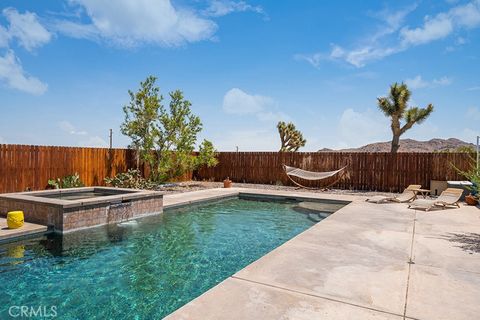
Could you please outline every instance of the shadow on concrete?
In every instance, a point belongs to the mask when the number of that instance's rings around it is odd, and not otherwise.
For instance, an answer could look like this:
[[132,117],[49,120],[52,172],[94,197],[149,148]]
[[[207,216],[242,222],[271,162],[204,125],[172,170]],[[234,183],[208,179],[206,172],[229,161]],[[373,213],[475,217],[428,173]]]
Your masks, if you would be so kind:
[[457,247],[461,248],[461,249],[470,253],[480,253],[480,233],[449,233],[441,238],[445,239],[450,242],[458,243]]

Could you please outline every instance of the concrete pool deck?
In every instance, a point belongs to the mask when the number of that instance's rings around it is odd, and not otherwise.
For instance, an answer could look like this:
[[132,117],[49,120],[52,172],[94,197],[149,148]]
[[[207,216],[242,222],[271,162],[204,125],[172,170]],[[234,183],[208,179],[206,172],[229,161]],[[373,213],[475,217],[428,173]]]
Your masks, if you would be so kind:
[[198,202],[237,195],[241,193],[351,201],[351,203],[225,280],[167,317],[169,319],[387,319],[419,319],[423,320],[454,319],[477,319],[480,313],[480,209],[462,205],[460,209],[441,210],[426,212],[408,209],[406,204],[374,204],[365,202],[365,196],[325,194],[232,188],[228,189],[212,189],[164,196],[164,209]]
[[42,235],[46,233],[48,229],[47,226],[26,222],[24,224],[21,228],[15,229],[9,229],[7,225],[7,219],[0,216],[0,242],[8,242],[13,241],[27,237],[33,237],[38,235]]

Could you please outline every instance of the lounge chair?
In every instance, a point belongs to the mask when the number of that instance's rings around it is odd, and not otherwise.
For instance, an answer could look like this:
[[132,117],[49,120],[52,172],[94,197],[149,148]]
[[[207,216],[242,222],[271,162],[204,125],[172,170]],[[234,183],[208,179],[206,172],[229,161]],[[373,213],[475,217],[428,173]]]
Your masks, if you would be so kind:
[[376,203],[395,202],[399,203],[403,203],[411,201],[416,197],[416,194],[414,190],[422,188],[421,187],[421,185],[409,185],[402,193],[396,196],[374,196],[370,198],[369,198],[365,201]]
[[448,188],[442,192],[438,198],[431,200],[422,199],[418,199],[412,202],[408,207],[415,209],[423,209],[427,212],[436,206],[442,207],[443,210],[448,206],[455,206],[460,207],[458,203],[463,194],[463,190],[458,188]]

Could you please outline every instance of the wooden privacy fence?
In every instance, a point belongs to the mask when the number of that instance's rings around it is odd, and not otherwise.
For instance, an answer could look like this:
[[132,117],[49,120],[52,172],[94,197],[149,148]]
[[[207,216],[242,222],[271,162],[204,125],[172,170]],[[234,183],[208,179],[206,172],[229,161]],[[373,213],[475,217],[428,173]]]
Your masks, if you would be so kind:
[[[291,185],[282,168],[282,164],[300,168],[311,171],[332,171],[348,165],[344,178],[334,187],[345,189],[398,192],[410,184],[419,184],[428,189],[431,180],[465,180],[453,169],[452,164],[463,170],[469,169],[469,154],[461,153],[399,153],[395,155],[387,153],[307,152],[288,153],[268,152],[220,152],[218,156],[219,164],[213,168],[201,168],[193,174],[196,179],[220,181],[227,177],[238,182]],[[307,186],[318,187],[327,184],[331,181],[304,182]]]
[[[87,148],[75,147],[41,146],[17,145],[0,145],[0,193],[25,191],[26,190],[44,190],[47,186],[48,180],[58,178],[77,173],[86,186],[100,186],[105,185],[104,178],[109,177],[136,167],[136,160],[135,151],[130,149]],[[177,181],[191,180],[193,173],[187,173],[183,176],[178,178]],[[148,176],[149,172],[148,167],[141,164],[139,168],[144,176]]]
[[[359,153],[327,152],[315,153],[241,152],[220,152],[218,156],[219,164],[212,168],[201,168],[193,173],[195,179],[221,181],[227,177],[237,182],[291,185],[280,166],[284,164],[312,171],[331,171],[347,165],[345,178],[334,187],[346,189],[388,191],[399,191],[409,184],[420,184],[428,188],[431,180],[463,180],[452,167],[452,163],[464,170],[469,168],[469,155],[458,153],[400,153],[393,157],[390,153]],[[135,151],[128,149],[87,148],[13,145],[0,145],[0,193],[45,189],[49,179],[61,177],[78,172],[82,180],[87,186],[104,185],[104,178],[136,167]],[[310,186],[320,187],[329,181],[305,183]],[[177,180],[189,180],[193,175],[187,174]],[[142,172],[148,175],[148,170],[142,168]]]
[[76,172],[80,175],[81,179],[87,186],[98,185],[104,185],[104,177],[112,176],[119,172],[123,172],[130,168],[135,167],[135,155],[133,151],[128,149],[89,148],[13,145],[0,145],[0,193],[24,191],[28,189],[33,190],[41,190],[46,188],[48,180],[72,174]]

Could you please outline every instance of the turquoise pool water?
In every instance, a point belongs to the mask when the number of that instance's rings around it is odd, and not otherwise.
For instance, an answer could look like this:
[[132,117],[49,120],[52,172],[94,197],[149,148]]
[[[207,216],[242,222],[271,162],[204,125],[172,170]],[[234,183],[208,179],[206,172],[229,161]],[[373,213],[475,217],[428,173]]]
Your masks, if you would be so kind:
[[[0,319],[8,319],[10,306],[44,307],[47,314],[54,305],[59,319],[158,319],[170,313],[268,252],[314,224],[312,217],[296,210],[296,203],[268,202],[231,199],[216,203],[165,212],[161,215],[123,224],[97,228],[49,239],[36,239],[0,245]],[[18,313],[19,309],[13,308],[11,312]]]

